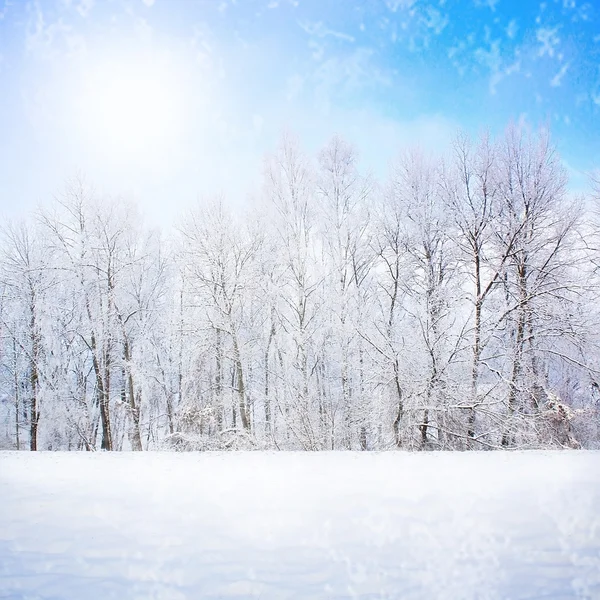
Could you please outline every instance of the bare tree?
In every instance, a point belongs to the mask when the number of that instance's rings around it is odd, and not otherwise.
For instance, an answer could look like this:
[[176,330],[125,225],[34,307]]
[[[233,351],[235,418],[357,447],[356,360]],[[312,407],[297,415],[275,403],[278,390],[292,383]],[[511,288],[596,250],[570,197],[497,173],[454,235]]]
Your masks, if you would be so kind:
[[[6,225],[2,233],[2,280],[5,290],[4,303],[8,300],[13,304],[13,314],[9,316],[4,309],[3,325],[10,338],[13,354],[13,369],[17,441],[18,446],[19,416],[22,390],[28,399],[26,403],[30,450],[34,451],[38,449],[38,432],[41,410],[40,390],[41,386],[40,375],[44,352],[44,343],[42,329],[45,296],[52,285],[52,280],[48,275],[44,249],[41,241],[33,227],[26,223]],[[22,382],[18,356],[23,353],[27,364],[27,380]]]
[[[318,296],[323,279],[317,268],[315,253],[314,176],[307,159],[300,150],[297,140],[288,135],[283,138],[277,153],[267,160],[265,171],[265,194],[274,210],[274,225],[281,252],[285,275],[282,285],[282,300],[284,307],[281,313],[281,324],[291,342],[292,356],[288,358],[291,371],[287,377],[288,401],[287,408],[282,410],[285,416],[288,408],[292,410],[298,422],[297,428],[288,418],[287,423],[297,441],[306,449],[317,449],[320,445],[313,416],[310,392],[310,381],[313,370],[308,363],[316,357],[311,351],[311,345],[317,324],[316,319],[319,308]],[[283,368],[285,349],[280,349],[280,362]]]
[[565,172],[546,134],[531,135],[512,126],[507,132],[501,150],[499,165],[499,196],[502,204],[497,227],[498,244],[508,259],[503,281],[506,307],[498,322],[506,324],[507,341],[511,344],[509,372],[507,378],[508,391],[506,404],[508,417],[501,442],[504,447],[516,444],[515,417],[519,414],[539,414],[548,380],[541,365],[542,337],[547,329],[546,316],[554,303],[570,303],[569,285],[567,281],[569,261],[576,256],[570,253],[571,239],[575,231],[579,214],[577,207],[565,201],[566,178]]
[[366,437],[367,421],[365,413],[364,382],[364,369],[360,366],[361,340],[356,333],[362,307],[361,289],[373,259],[369,250],[369,220],[368,201],[372,188],[370,181],[359,175],[355,150],[336,135],[319,154],[319,168],[316,193],[322,229],[325,275],[333,326],[331,335],[336,347],[335,356],[339,356],[339,369],[342,411],[344,415],[344,444],[348,449],[352,448],[352,434],[355,429],[361,448],[366,449]]
[[238,413],[244,432],[250,433],[252,428],[250,404],[246,370],[244,364],[242,338],[244,321],[246,317],[246,297],[253,283],[253,264],[261,242],[260,237],[246,227],[234,223],[233,216],[226,211],[222,201],[217,201],[203,210],[199,209],[191,213],[180,229],[186,249],[184,254],[190,282],[200,297],[204,299],[207,319],[216,335],[217,385],[220,391],[223,355],[222,346],[222,336],[227,336],[231,344],[230,359],[233,365],[232,386],[238,396],[237,411],[234,406],[234,425]]
[[275,153],[266,158],[260,206],[249,213],[227,209],[219,200],[200,205],[183,219],[177,236],[165,243],[128,201],[101,196],[81,178],[73,179],[50,207],[22,225],[6,226],[0,240],[0,410],[6,447],[83,450],[252,448],[305,449],[462,449],[522,447],[590,447],[598,443],[600,404],[600,311],[600,233],[592,198],[600,196],[600,180],[592,178],[592,195],[585,204],[567,196],[565,171],[547,135],[513,127],[495,141],[485,135],[475,142],[459,135],[446,162],[412,151],[400,156],[383,187],[360,172],[356,149],[336,136],[311,160],[292,136],[285,135]]

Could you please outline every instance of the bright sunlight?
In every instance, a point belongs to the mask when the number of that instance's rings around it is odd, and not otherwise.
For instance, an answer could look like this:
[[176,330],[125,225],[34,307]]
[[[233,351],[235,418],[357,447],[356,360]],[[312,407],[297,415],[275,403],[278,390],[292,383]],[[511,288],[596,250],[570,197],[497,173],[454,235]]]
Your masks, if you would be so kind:
[[173,146],[182,130],[184,97],[180,78],[173,74],[173,69],[149,63],[140,64],[135,61],[126,61],[119,63],[105,63],[90,71],[86,78],[79,103],[83,132],[88,142],[100,152],[120,159],[134,157],[146,161],[158,153],[163,154]]

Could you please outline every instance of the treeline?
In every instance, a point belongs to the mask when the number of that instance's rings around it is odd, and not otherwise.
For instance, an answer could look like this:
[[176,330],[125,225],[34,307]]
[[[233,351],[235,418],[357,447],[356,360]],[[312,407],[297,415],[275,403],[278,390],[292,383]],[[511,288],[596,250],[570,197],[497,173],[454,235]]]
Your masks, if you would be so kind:
[[500,139],[458,137],[448,155],[436,160],[414,151],[403,154],[392,166],[387,181],[379,183],[359,171],[355,149],[336,136],[313,158],[303,153],[297,141],[286,135],[275,153],[265,159],[263,194],[245,214],[229,210],[221,199],[203,203],[184,217],[168,240],[147,226],[129,203],[100,197],[83,179],[71,180],[49,210],[40,211],[25,222],[4,226],[0,251],[0,443],[3,448],[68,450],[225,449],[254,448],[318,450],[343,449],[481,449],[597,446],[600,440],[599,277],[600,248],[593,196],[574,200],[567,195],[565,170],[546,135],[509,128]]

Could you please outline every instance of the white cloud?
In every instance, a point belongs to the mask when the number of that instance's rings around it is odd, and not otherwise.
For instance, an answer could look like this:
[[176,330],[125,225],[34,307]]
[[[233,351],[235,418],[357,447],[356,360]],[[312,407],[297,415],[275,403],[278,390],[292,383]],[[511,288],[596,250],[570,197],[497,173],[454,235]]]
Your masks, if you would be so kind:
[[154,5],[155,1],[156,0],[142,0],[143,3],[148,7],[152,7]]
[[416,0],[385,0],[385,3],[388,9],[393,12],[397,12],[399,8],[403,10],[410,9],[415,4]]
[[506,35],[511,39],[513,39],[516,35],[518,29],[518,25],[516,19],[512,19],[509,23],[506,29]]
[[325,26],[322,21],[313,23],[309,22],[300,22],[299,25],[305,32],[311,35],[322,38],[329,36],[353,43],[356,39],[354,37],[348,34],[331,29]]
[[426,17],[424,18],[424,22],[427,28],[432,29],[438,36],[448,24],[448,16],[443,14],[438,10],[430,6],[426,7]]
[[519,73],[521,69],[521,63],[520,59],[516,59],[515,62],[508,66],[504,69],[504,73],[506,76],[510,76],[514,73]]
[[45,16],[40,7],[36,4],[27,24],[25,39],[25,46],[26,52],[45,60],[50,60],[65,56],[71,58],[80,58],[84,56],[86,51],[86,42],[84,36],[74,32],[73,27],[67,24],[60,18],[53,22],[47,22]]
[[579,20],[587,22],[591,20],[593,16],[593,7],[589,2],[585,2],[587,3],[582,4],[577,13],[572,19],[573,23]]
[[508,62],[510,57],[503,58],[503,55],[499,39],[491,40],[489,30],[486,30],[486,39],[489,43],[489,47],[479,47],[475,49],[473,54],[476,60],[483,66],[488,68],[490,73],[489,87],[489,91],[492,96],[497,92],[497,86],[506,78],[516,73],[522,73],[522,60],[519,48],[514,51],[512,62]]
[[209,71],[216,73],[220,70],[224,69],[222,61],[219,65],[219,62],[223,60],[218,58],[219,53],[215,51],[216,41],[214,34],[210,27],[205,23],[198,23],[193,26],[193,33],[189,43],[196,62],[202,69],[205,73]]
[[94,0],[81,0],[77,6],[77,10],[80,15],[85,19],[89,13],[92,9],[94,5]]
[[66,9],[70,9],[74,8],[78,12],[81,17],[86,18],[89,13],[95,5],[95,0],[79,0],[79,2],[74,3],[74,0],[61,0],[62,8]]
[[318,42],[314,40],[310,40],[308,44],[309,49],[313,52],[311,53],[314,60],[319,61],[323,60],[325,48],[323,44]]
[[495,11],[496,5],[497,5],[499,0],[475,0],[475,5],[479,7],[483,6],[488,8],[493,11]]
[[556,47],[560,44],[560,39],[557,34],[558,34],[559,26],[553,28],[541,27],[536,32],[536,38],[539,43],[540,41],[541,46],[538,51],[538,56],[543,57],[547,54],[550,58],[554,56]]
[[570,65],[570,63],[565,63],[561,68],[557,74],[551,79],[550,84],[553,87],[559,87],[561,84],[562,80],[568,69]]
[[499,40],[493,40],[490,44],[489,48],[480,47],[475,50],[474,55],[476,60],[483,66],[488,68],[491,74],[489,91],[492,95],[496,93],[496,87],[505,75],[501,70],[501,65],[500,44]]
[[314,73],[315,88],[317,105],[323,112],[328,113],[333,98],[340,95],[347,95],[365,89],[391,85],[391,80],[388,74],[376,67],[372,59],[374,53],[372,49],[359,48],[345,57],[334,57],[324,61]]

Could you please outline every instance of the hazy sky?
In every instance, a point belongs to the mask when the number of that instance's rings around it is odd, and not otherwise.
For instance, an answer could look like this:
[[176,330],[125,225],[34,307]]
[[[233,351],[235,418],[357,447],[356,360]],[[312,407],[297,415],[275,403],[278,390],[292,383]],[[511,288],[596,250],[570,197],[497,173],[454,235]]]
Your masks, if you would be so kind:
[[0,211],[13,216],[49,200],[78,169],[102,190],[136,197],[153,222],[168,222],[197,198],[222,191],[240,205],[248,192],[259,187],[264,152],[272,151],[285,127],[297,133],[309,151],[316,150],[336,131],[357,145],[365,165],[380,176],[400,146],[418,143],[428,149],[442,149],[457,129],[501,131],[510,119],[550,125],[554,139],[570,170],[573,191],[585,186],[584,171],[600,166],[600,3],[575,0],[537,2],[498,0],[365,0],[50,0],[44,1],[0,0]]

